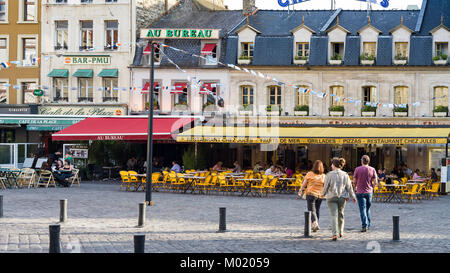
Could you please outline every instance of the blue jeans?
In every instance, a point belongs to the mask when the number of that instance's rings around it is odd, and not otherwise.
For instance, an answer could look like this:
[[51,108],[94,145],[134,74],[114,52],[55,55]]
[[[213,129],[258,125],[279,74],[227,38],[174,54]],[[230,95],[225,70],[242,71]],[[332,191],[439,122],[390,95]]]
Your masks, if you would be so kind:
[[356,196],[358,203],[360,211],[360,215],[362,223],[362,228],[369,228],[371,223],[370,216],[370,209],[372,201],[372,193],[365,193],[361,194],[356,194]]

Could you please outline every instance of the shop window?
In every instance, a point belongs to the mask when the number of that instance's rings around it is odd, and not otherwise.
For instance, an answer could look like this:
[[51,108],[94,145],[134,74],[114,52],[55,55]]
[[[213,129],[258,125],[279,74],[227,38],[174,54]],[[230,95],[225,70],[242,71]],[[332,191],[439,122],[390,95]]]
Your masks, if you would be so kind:
[[78,98],[78,102],[93,102],[93,82],[92,78],[79,78],[78,81],[79,91]]
[[22,82],[21,85],[21,89],[23,98],[23,102],[24,104],[33,103],[37,103],[37,98],[33,93],[36,88],[36,83],[34,82]]
[[297,56],[301,58],[306,57],[306,59],[309,55],[309,43],[307,42],[300,42],[302,43],[297,43],[296,46],[297,52]]
[[408,47],[408,43],[406,42],[396,42],[395,45],[395,53],[394,55],[396,60],[407,60],[409,55]]
[[241,91],[242,105],[253,105],[254,101],[254,87],[252,86],[244,85],[246,86],[241,86]]
[[118,100],[118,82],[117,78],[103,78],[103,87],[104,91],[103,96],[103,101],[106,102],[110,101],[113,102],[117,102]]
[[105,50],[117,50],[118,48],[117,43],[118,45],[118,21],[105,21],[105,35],[106,39]]
[[2,1],[0,0],[0,22],[7,22],[8,20],[7,6],[8,0],[4,0]]
[[298,106],[302,106],[304,105],[309,106],[309,97],[310,95],[303,92],[298,91],[301,90],[310,88],[307,86],[299,86],[299,87],[296,91],[296,101]]
[[281,105],[281,87],[279,86],[270,86],[268,87],[269,99],[269,105]]
[[449,95],[448,91],[448,87],[439,86],[434,88],[434,99],[435,97],[434,103],[435,107],[443,106],[444,107],[448,107],[448,95]]
[[0,38],[0,63],[9,61],[8,39],[6,38]]
[[80,31],[81,37],[80,42],[81,40],[80,49],[81,50],[85,50],[92,49],[93,47],[93,21],[81,21],[80,24],[81,26]]
[[330,93],[334,95],[335,96],[331,96],[331,106],[344,106],[343,98],[344,96],[344,87],[342,86],[331,86],[330,89]]
[[8,83],[6,82],[0,82],[0,104],[4,104],[7,103],[8,89],[9,88],[4,85]]
[[68,49],[68,21],[55,21],[55,50],[66,49]]
[[66,78],[53,78],[53,79],[54,101],[57,102],[61,101],[65,101],[68,102],[68,88],[69,90],[68,83],[68,79]]

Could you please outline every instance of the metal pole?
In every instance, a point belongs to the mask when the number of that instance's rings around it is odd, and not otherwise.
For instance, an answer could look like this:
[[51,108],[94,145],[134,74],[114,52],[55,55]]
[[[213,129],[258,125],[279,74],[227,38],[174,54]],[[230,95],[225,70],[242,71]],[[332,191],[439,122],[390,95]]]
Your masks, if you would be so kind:
[[307,238],[311,238],[311,211],[306,211],[304,215],[305,215],[304,237]]
[[393,216],[393,241],[400,241],[400,237],[399,220],[399,216]]
[[134,235],[134,253],[145,253],[145,235]]
[[60,200],[60,222],[66,222],[67,220],[67,199],[62,199],[64,200]]
[[4,196],[0,195],[0,218],[4,217],[3,216],[3,197]]
[[139,203],[139,214],[138,223],[138,227],[143,227],[145,223],[145,213],[146,203]]
[[219,217],[220,215],[219,224],[219,232],[225,232],[226,230],[226,208],[222,207],[223,208],[219,208]]
[[148,41],[151,43],[151,65],[149,70],[150,74],[149,98],[148,124],[148,128],[147,151],[147,158],[146,181],[146,204],[150,206],[154,204],[152,200],[152,179],[153,165],[152,161],[153,157],[153,108],[154,99],[153,97],[154,75],[154,44],[152,41]]
[[49,253],[59,253],[61,252],[60,245],[60,225],[50,225],[49,228],[50,233],[49,244]]

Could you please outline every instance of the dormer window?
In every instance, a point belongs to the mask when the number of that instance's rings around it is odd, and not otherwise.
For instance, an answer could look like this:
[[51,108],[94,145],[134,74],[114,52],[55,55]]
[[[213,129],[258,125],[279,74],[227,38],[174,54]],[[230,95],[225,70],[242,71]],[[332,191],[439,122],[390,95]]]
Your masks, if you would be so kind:
[[403,24],[404,22],[403,17],[401,17],[401,24],[389,32],[393,35],[393,59],[394,64],[399,65],[404,65],[408,62],[409,56],[409,45],[411,34],[414,32]]
[[217,65],[218,50],[218,46],[217,43],[205,43],[202,48],[201,53],[201,55],[206,59],[203,59],[205,65]]
[[253,58],[254,54],[254,48],[256,37],[256,35],[260,34],[260,32],[251,26],[249,25],[249,21],[247,21],[247,24],[242,27],[238,30],[237,31],[239,48],[238,49],[238,63],[241,64],[250,64]]
[[344,59],[345,43],[347,36],[350,32],[343,27],[339,25],[339,15],[336,20],[337,20],[336,25],[329,29],[327,31],[329,42],[329,63],[333,65],[340,65]]
[[441,24],[429,32],[432,34],[433,38],[434,51],[433,60],[435,65],[443,65],[447,64],[448,54],[448,47],[450,40],[450,29],[446,26],[444,24],[444,18],[445,17],[441,16]]
[[302,17],[302,24],[290,31],[293,35],[294,39],[294,53],[293,51],[294,61],[293,59],[294,64],[298,64],[305,65],[308,60],[310,52],[310,43],[311,37],[315,32],[305,24],[305,19],[306,18]]
[[297,57],[299,57],[301,59],[307,59],[309,56],[309,51],[310,45],[309,47],[309,42],[300,42],[296,44],[297,52]]
[[244,42],[246,43],[241,43],[241,49],[242,49],[240,57],[245,57],[249,59],[253,58],[254,47],[254,43]]
[[408,42],[396,42],[395,45],[395,59],[398,60],[407,60],[408,58],[409,53],[408,48]]
[[332,51],[331,59],[334,60],[342,60],[342,56],[344,55],[344,43],[331,43]]

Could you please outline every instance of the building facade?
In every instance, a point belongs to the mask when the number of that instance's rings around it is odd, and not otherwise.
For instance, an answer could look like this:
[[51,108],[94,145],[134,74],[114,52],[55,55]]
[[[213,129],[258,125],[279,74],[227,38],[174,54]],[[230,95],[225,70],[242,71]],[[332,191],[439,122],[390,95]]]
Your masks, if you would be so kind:
[[[192,9],[187,0],[152,26],[164,33],[168,28],[195,29],[209,28],[227,30],[220,37],[218,65],[209,69],[204,64],[205,59],[200,57],[205,50],[205,41],[185,38],[180,32],[180,39],[152,38],[157,42],[165,44],[155,74],[155,80],[163,79],[162,88],[157,95],[162,97],[162,110],[170,112],[176,108],[178,92],[192,100],[185,109],[197,113],[201,112],[199,97],[202,86],[198,87],[209,79],[217,78],[222,74],[229,79],[220,91],[225,103],[225,108],[217,108],[220,117],[226,115],[228,123],[249,126],[261,126],[259,120],[271,117],[281,127],[298,126],[298,130],[307,130],[312,127],[350,127],[355,130],[378,128],[448,128],[450,124],[448,116],[450,77],[450,67],[448,61],[448,45],[450,41],[450,9],[448,1],[424,1],[420,10],[357,11],[349,10],[322,10],[288,11],[255,10],[249,7],[251,1],[244,1],[247,12],[228,11],[226,22],[221,19],[220,12],[214,12],[216,19],[208,21],[210,13]],[[446,156],[446,145],[443,141],[418,144],[408,144],[402,141],[373,144],[362,143],[350,144],[332,142],[325,144],[315,141],[303,144],[279,144],[275,150],[268,150],[264,145],[245,143],[245,136],[237,143],[224,137],[222,142],[230,144],[241,164],[251,165],[259,161],[273,162],[278,161],[291,167],[308,160],[319,159],[327,163],[332,156],[342,156],[347,159],[349,168],[356,168],[363,153],[372,156],[374,167],[390,170],[406,162],[409,167],[424,170],[440,166],[441,159]],[[145,42],[136,52],[134,67],[138,67],[145,47]],[[182,75],[195,77],[195,81],[185,84],[178,84]],[[145,87],[145,77],[133,77],[133,83]],[[144,107],[142,102],[132,102],[135,107]]]

